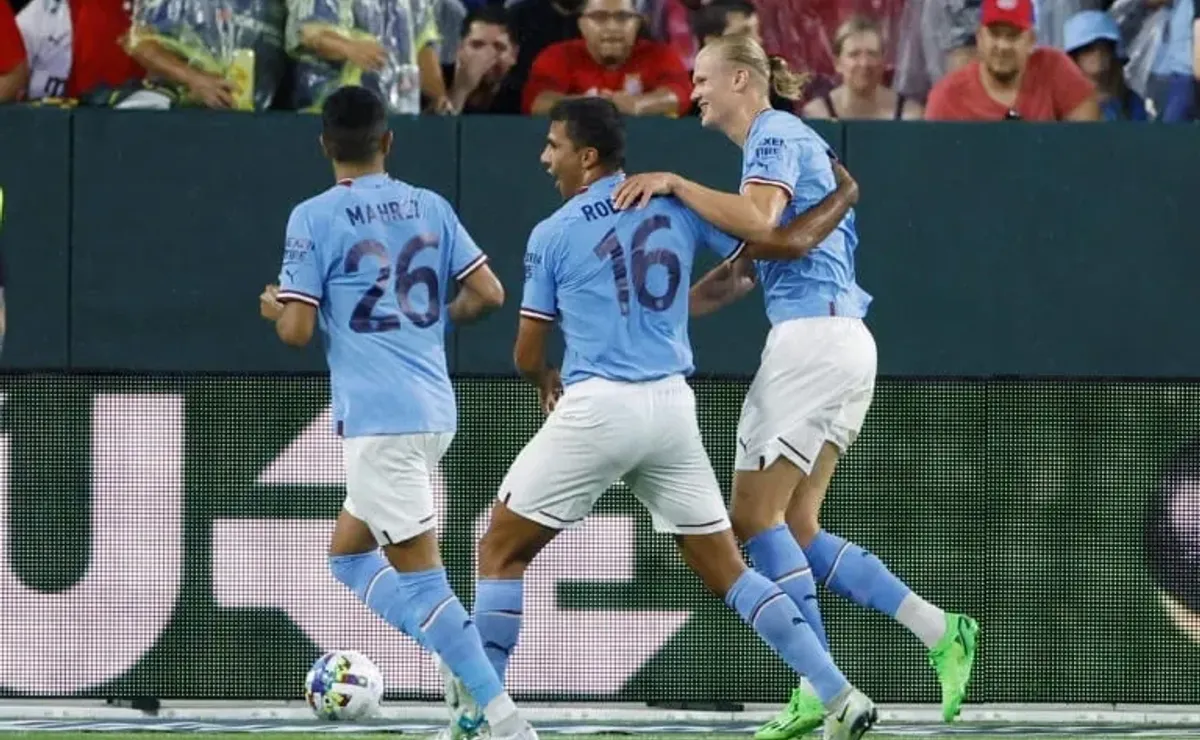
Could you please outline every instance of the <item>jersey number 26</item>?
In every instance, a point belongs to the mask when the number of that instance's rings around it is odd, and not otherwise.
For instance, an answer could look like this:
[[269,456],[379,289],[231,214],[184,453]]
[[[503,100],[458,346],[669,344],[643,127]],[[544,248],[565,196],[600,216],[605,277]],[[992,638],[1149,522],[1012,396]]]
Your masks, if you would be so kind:
[[[392,271],[386,247],[378,241],[366,240],[356,243],[345,257],[344,270],[347,274],[357,273],[363,259],[368,256],[375,257],[380,264],[374,284],[365,291],[353,310],[349,323],[350,330],[361,333],[375,333],[395,330],[401,328],[401,314],[419,328],[426,328],[438,322],[441,306],[437,271],[430,267],[420,267],[410,271],[411,262],[418,253],[426,249],[437,249],[439,245],[436,239],[424,235],[415,237],[405,244],[396,258],[394,288],[400,314],[381,308],[377,313],[376,305],[388,289]],[[429,307],[423,312],[414,311],[409,296],[410,291],[419,284],[426,287]]]

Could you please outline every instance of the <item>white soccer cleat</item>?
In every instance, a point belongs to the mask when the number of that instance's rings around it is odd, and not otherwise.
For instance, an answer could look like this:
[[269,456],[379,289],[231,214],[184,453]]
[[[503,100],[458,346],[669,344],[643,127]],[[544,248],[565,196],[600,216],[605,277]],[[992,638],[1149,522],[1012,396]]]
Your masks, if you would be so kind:
[[481,740],[486,734],[486,726],[484,714],[462,682],[434,652],[434,660],[444,686],[444,699],[450,714],[450,725],[437,733],[437,740]]
[[878,713],[874,702],[858,689],[853,688],[840,706],[829,712],[825,721],[823,734],[824,740],[858,740],[878,721]]

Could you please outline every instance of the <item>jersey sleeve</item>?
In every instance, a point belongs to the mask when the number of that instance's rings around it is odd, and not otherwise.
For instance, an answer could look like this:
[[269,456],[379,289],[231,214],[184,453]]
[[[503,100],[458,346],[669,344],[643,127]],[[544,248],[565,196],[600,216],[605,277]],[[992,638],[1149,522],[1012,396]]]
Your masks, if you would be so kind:
[[281,302],[299,301],[315,306],[319,306],[323,295],[323,269],[319,252],[314,239],[308,215],[303,208],[299,207],[293,210],[287,226],[284,256],[279,278],[280,289],[277,298]]
[[555,321],[557,314],[557,283],[554,268],[554,231],[540,224],[532,233],[529,239],[524,260],[524,287],[520,315],[525,318],[547,321]]
[[800,207],[805,209],[813,207],[829,194],[835,191],[837,187],[832,165],[833,152],[822,141],[811,139],[797,142],[796,149],[796,160],[799,166],[799,172],[794,199]]
[[773,185],[782,189],[787,193],[789,200],[794,196],[794,185],[800,173],[799,150],[798,141],[767,132],[753,140],[747,148],[740,190],[745,191],[746,186],[753,184]]
[[26,58],[26,50],[23,39],[14,14],[10,5],[4,2],[0,2],[0,74],[6,74],[19,66]]
[[698,236],[701,243],[714,252],[725,261],[731,262],[741,255],[745,247],[745,242],[719,229],[714,225],[695,215],[695,220],[698,230]]
[[448,203],[439,197],[445,215],[445,228],[450,241],[449,245],[450,273],[457,282],[464,281],[470,275],[488,262],[488,257],[477,244]]

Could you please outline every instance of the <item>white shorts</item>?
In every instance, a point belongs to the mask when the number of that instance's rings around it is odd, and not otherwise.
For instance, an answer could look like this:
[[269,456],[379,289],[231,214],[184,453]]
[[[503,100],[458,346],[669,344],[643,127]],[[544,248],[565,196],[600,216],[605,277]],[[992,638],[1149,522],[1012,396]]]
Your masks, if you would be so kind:
[[405,542],[437,526],[431,476],[453,440],[454,433],[421,433],[354,437],[343,440],[343,450],[346,474],[346,497],[343,508],[354,517],[365,522],[378,542],[383,545]]
[[651,515],[655,531],[678,534],[707,534],[722,531],[731,526],[713,469],[700,439],[694,392],[680,375],[645,383],[623,383],[595,378],[570,385],[541,428],[515,459],[497,495],[515,513],[554,530],[580,526],[604,492],[622,478]]
[[873,397],[877,365],[876,345],[870,331],[860,319],[837,317],[793,319],[772,327],[762,354],[761,364],[744,401],[737,432],[736,470],[763,470],[782,455],[808,475],[824,442],[831,442],[844,453],[857,438]]

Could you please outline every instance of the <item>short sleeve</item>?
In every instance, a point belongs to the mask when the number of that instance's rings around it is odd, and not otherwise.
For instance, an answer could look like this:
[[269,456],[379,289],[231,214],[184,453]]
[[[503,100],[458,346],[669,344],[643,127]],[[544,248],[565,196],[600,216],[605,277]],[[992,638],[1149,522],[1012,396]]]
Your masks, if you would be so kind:
[[1093,83],[1066,54],[1056,49],[1043,49],[1049,56],[1051,70],[1049,76],[1052,80],[1055,109],[1055,117],[1061,121],[1095,95],[1095,87]]
[[0,2],[0,74],[6,74],[26,60],[26,51],[22,36],[14,14],[8,3]]
[[540,224],[532,233],[529,239],[524,260],[524,288],[520,314],[524,318],[548,321],[554,321],[557,315],[556,280],[554,272],[553,257],[554,232]]
[[824,143],[816,140],[797,142],[796,150],[800,173],[796,183],[795,199],[799,208],[807,208],[815,205],[836,189],[836,179],[833,174],[832,159],[833,154]]
[[419,51],[427,46],[439,44],[442,40],[437,23],[438,10],[442,0],[423,0],[419,5],[419,11],[414,23],[416,34],[414,48]]
[[282,267],[279,276],[280,289],[277,297],[280,302],[299,301],[319,307],[323,293],[323,269],[308,217],[304,210],[298,206],[292,213],[287,226],[285,247]]
[[450,273],[456,281],[462,281],[489,261],[487,257],[461,222],[449,203],[438,197],[444,213],[444,227],[450,241],[449,245]]
[[767,133],[758,137],[747,147],[740,190],[744,192],[747,185],[754,184],[774,185],[782,189],[787,193],[789,200],[794,196],[794,184],[797,180],[800,172],[798,142]]
[[733,261],[741,254],[745,246],[744,241],[732,236],[696,215],[695,217],[699,230],[700,242],[713,251],[725,261]]

